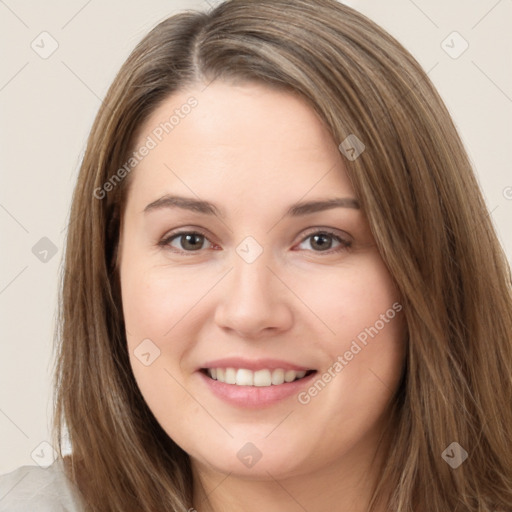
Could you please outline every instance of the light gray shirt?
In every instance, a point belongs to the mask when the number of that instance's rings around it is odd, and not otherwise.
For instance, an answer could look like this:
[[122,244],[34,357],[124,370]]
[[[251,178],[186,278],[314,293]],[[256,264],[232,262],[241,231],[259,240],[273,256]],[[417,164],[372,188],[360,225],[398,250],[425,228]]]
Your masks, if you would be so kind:
[[85,509],[79,492],[74,484],[68,480],[64,472],[63,459],[58,459],[46,468],[35,466],[22,466],[9,473],[0,475],[0,512],[83,512]]

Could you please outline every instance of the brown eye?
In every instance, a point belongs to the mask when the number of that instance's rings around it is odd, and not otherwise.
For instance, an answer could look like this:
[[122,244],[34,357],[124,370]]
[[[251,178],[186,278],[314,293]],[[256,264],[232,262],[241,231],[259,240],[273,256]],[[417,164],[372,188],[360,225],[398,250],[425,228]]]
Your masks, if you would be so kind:
[[338,252],[348,248],[351,246],[351,242],[332,232],[324,231],[317,231],[304,238],[299,246],[310,240],[309,244],[313,252],[330,252],[328,253]]
[[204,243],[208,240],[205,235],[195,232],[182,232],[180,233],[176,233],[161,241],[160,245],[175,249],[179,252],[193,252],[198,251],[204,248]]
[[333,244],[333,239],[330,235],[322,234],[318,234],[310,236],[311,240],[311,246],[321,251],[327,250],[331,248]]

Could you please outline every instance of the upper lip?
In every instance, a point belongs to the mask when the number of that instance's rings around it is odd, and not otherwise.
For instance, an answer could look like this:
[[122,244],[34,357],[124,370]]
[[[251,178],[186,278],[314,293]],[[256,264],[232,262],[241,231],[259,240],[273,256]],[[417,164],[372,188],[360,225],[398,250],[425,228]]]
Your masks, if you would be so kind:
[[218,368],[225,368],[246,369],[256,371],[266,369],[272,370],[277,369],[301,371],[307,371],[313,369],[307,366],[303,366],[281,360],[265,358],[259,359],[246,359],[238,357],[232,357],[230,358],[223,358],[205,362],[199,369]]

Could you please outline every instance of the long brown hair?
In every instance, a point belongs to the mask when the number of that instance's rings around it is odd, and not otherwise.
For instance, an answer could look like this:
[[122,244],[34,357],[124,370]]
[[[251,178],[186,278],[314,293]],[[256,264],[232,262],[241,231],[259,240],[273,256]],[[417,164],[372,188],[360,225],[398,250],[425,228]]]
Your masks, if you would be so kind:
[[[366,145],[358,159],[345,159],[347,170],[382,256],[401,293],[407,326],[407,355],[403,381],[394,399],[397,421],[369,510],[373,510],[386,489],[393,489],[388,508],[397,512],[426,510],[430,512],[491,511],[510,508],[512,501],[512,289],[509,265],[500,246],[469,161],[446,107],[420,65],[396,40],[363,15],[333,0],[230,0],[208,13],[187,11],[162,21],[142,40],[125,62],[107,93],[92,128],[73,197],[61,287],[55,380],[54,443],[62,457],[61,437],[67,429],[73,457],[66,471],[78,485],[90,511],[187,511],[192,505],[192,477],[189,456],[166,435],[147,406],[132,375],[127,352],[116,259],[120,220],[131,176],[119,181],[100,199],[97,193],[130,158],[138,128],[166,97],[187,85],[222,80],[254,81],[299,93],[323,119],[337,145],[353,134]],[[454,441],[467,451],[468,459],[454,470],[441,454]]]

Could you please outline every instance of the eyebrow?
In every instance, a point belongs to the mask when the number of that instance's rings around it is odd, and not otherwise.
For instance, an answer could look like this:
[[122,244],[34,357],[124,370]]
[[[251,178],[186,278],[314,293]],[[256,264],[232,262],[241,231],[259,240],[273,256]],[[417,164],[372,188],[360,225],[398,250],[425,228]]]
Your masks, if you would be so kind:
[[[146,206],[143,211],[145,213],[152,211],[169,208],[179,208],[207,215],[213,215],[224,218],[225,216],[221,209],[211,202],[181,196],[169,195],[165,195]],[[291,205],[284,216],[296,217],[340,207],[356,209],[360,209],[360,204],[357,199],[349,197],[342,197],[323,200],[318,200],[307,202],[301,202]]]

